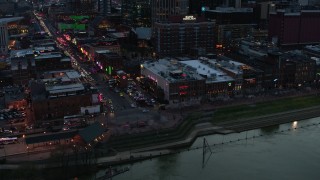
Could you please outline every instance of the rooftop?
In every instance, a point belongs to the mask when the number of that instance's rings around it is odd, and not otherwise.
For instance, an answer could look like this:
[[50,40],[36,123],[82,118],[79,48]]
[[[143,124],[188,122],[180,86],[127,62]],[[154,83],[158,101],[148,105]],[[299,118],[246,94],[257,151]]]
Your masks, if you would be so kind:
[[28,48],[30,49],[15,50],[13,50],[10,52],[10,56],[11,58],[14,57],[23,57],[27,55],[33,55],[34,53],[32,48]]
[[138,39],[144,39],[148,40],[151,39],[151,28],[150,28],[139,27],[135,29],[135,33],[137,34]]
[[56,49],[52,46],[37,46],[39,47],[34,47],[34,50],[37,51],[45,51],[45,50],[49,51],[53,51]]
[[46,142],[59,140],[66,139],[70,139],[74,137],[77,133],[77,130],[73,130],[75,131],[66,131],[55,133],[44,134],[38,135],[29,135],[25,137],[26,144],[30,144],[41,143]]
[[34,58],[37,60],[43,59],[54,58],[62,58],[62,54],[60,53],[54,52],[56,53],[42,53],[38,56]]
[[55,94],[69,92],[80,91],[85,89],[82,83],[73,83],[71,84],[58,84],[50,85],[52,84],[47,84],[45,88],[49,93],[50,94]]
[[[214,63],[209,63],[207,64],[202,61],[198,60],[190,60],[188,61],[182,61],[181,63],[185,64],[194,68],[195,68],[197,73],[202,76],[206,77],[206,81],[207,83],[216,82],[233,81],[234,79],[229,76],[218,68]],[[216,62],[216,60],[211,60],[212,62]]]
[[320,45],[307,45],[309,46],[305,46],[305,48],[306,50],[310,50],[315,52],[320,53]]
[[216,7],[216,9],[214,10],[205,10],[209,12],[225,13],[237,13],[241,12],[242,13],[249,12],[253,12],[253,8],[242,8],[226,7]]
[[80,138],[81,137],[84,141],[85,143],[89,143],[93,141],[98,137],[102,135],[104,131],[104,129],[102,125],[99,123],[97,122],[79,131]]
[[56,78],[56,79],[65,77],[66,78],[70,79],[68,80],[72,80],[79,79],[81,77],[79,73],[80,72],[76,72],[78,71],[71,69],[73,70],[64,70],[50,71],[44,72],[43,75],[44,79],[51,79]]
[[178,61],[170,59],[161,59],[156,62],[146,62],[142,65],[146,68],[150,71],[151,71],[155,74],[164,78],[169,82],[174,82],[196,80],[203,80],[204,78],[192,70],[191,67],[184,64],[178,63]]
[[9,23],[10,22],[17,21],[23,19],[23,17],[12,17],[8,18],[0,18],[0,24]]

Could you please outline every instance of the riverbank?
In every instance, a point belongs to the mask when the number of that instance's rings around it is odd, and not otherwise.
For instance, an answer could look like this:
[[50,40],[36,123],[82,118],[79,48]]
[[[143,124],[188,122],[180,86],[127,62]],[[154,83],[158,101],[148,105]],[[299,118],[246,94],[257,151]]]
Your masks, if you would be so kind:
[[[119,164],[138,161],[156,156],[172,153],[173,149],[189,147],[197,137],[212,134],[225,134],[244,131],[268,126],[306,119],[320,116],[320,105],[315,106],[288,111],[247,118],[247,114],[244,118],[225,121],[215,121],[216,110],[200,110],[184,120],[179,126],[164,130],[158,130],[142,134],[130,134],[123,136],[113,137],[116,142],[120,144],[127,145],[122,149],[116,149],[117,153],[113,156],[103,157],[103,154],[99,156],[96,162],[99,165]],[[234,109],[249,112],[248,109],[259,109],[259,104],[255,103],[253,107],[251,102],[248,106],[247,110],[244,110],[243,107],[239,108],[239,106],[234,106]],[[19,155],[18,160],[11,161],[9,160],[16,157],[7,158],[7,163],[14,162],[20,162],[21,158]],[[33,161],[37,161],[36,156],[29,155],[28,160]],[[268,107],[276,104],[272,102],[268,105],[262,103],[263,107]],[[299,104],[303,99],[296,99],[295,101]],[[312,96],[307,98],[308,99],[318,100]],[[234,112],[229,109],[233,107],[227,107],[230,112]],[[42,158],[40,163],[45,163]],[[308,105],[313,105],[313,101]],[[13,166],[6,166],[9,168]]]
[[197,127],[183,140],[175,142],[159,145],[143,148],[138,149],[134,149],[130,151],[121,152],[116,155],[111,157],[107,157],[99,158],[97,162],[100,166],[107,165],[115,165],[122,164],[131,163],[142,160],[153,158],[160,156],[177,153],[176,149],[186,148],[190,147],[197,138],[202,136],[214,134],[223,134],[236,133],[244,131],[282,124],[294,121],[298,121],[318,117],[320,117],[320,106],[313,107],[296,110],[256,117],[249,119],[244,119],[240,121],[217,124],[221,126],[215,126],[205,123],[201,124]]

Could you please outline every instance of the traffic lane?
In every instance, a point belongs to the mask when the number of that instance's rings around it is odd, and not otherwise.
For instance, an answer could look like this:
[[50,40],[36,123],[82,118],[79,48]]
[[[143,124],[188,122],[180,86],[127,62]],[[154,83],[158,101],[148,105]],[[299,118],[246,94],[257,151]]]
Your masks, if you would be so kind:
[[110,99],[112,100],[112,104],[114,108],[115,111],[117,111],[125,109],[129,107],[130,107],[130,103],[124,98],[120,97],[119,93],[114,92],[113,90],[109,88],[107,83],[105,81],[101,80],[103,78],[97,74],[93,74],[92,77],[94,80],[94,82],[92,83],[98,84],[96,83],[100,84],[96,86],[98,89],[100,93],[102,93],[104,98],[106,99]]
[[105,98],[106,99],[110,99],[112,100],[112,104],[115,110],[116,111],[117,111],[129,108],[130,106],[130,102],[129,102],[124,98],[119,96],[119,93],[117,93],[110,89],[109,88],[106,84],[107,83],[102,83],[104,84],[99,85],[98,88],[101,93],[102,93]]

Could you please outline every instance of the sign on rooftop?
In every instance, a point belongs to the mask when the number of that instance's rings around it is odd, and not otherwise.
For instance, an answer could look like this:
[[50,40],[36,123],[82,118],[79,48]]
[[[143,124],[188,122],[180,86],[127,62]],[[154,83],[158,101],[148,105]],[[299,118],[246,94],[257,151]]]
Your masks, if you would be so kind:
[[182,19],[185,21],[197,20],[196,19],[196,17],[192,16],[186,16]]

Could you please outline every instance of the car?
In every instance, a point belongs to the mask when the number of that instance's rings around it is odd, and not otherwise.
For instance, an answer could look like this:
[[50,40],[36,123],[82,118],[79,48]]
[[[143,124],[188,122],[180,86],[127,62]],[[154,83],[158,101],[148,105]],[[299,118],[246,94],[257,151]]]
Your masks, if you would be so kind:
[[8,134],[12,133],[12,130],[5,130],[2,132]]
[[143,109],[142,112],[145,113],[149,112],[149,110],[147,109]]
[[124,97],[124,96],[123,92],[121,92],[119,93],[120,97]]
[[131,106],[132,108],[136,108],[136,105],[135,104],[131,104]]
[[108,99],[108,103],[111,104],[112,104],[112,100],[110,99]]

